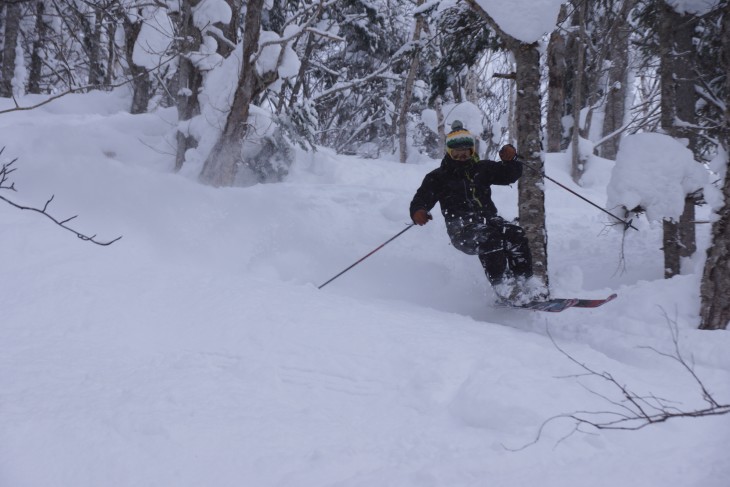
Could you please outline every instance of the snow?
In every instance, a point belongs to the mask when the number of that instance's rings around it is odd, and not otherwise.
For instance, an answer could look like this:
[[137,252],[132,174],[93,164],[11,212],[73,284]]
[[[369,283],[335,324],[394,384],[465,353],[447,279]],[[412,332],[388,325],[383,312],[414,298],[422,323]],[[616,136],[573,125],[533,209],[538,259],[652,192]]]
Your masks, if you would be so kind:
[[231,6],[224,0],[203,0],[193,7],[193,15],[194,25],[204,33],[209,28],[218,23],[228,24],[231,20],[232,16]]
[[[407,164],[340,156],[326,149],[300,154],[285,183],[220,189],[199,185],[192,169],[173,175],[169,136],[176,123],[174,109],[130,116],[128,94],[119,91],[68,96],[33,111],[13,112],[0,118],[6,161],[19,157],[13,177],[18,192],[0,193],[22,204],[40,206],[53,194],[50,211],[59,218],[79,214],[72,226],[101,240],[124,237],[107,248],[84,242],[34,213],[19,211],[0,201],[0,250],[5,257],[0,292],[0,484],[16,487],[63,486],[398,486],[682,486],[725,487],[730,471],[725,452],[730,435],[730,415],[668,421],[633,432],[588,430],[571,434],[575,425],[565,418],[549,422],[533,445],[543,422],[559,414],[615,408],[590,390],[622,399],[559,352],[555,345],[596,370],[606,371],[636,391],[673,400],[678,408],[703,407],[701,391],[679,364],[645,347],[669,353],[674,349],[668,318],[676,323],[680,349],[718,401],[730,402],[730,334],[697,330],[702,250],[682,276],[662,280],[661,226],[643,220],[625,241],[626,271],[616,272],[623,238],[616,232],[604,232],[605,215],[546,181],[551,279],[554,294],[599,297],[617,291],[618,299],[596,310],[569,310],[556,315],[491,308],[492,297],[476,258],[451,248],[439,211],[428,225],[411,229],[322,290],[316,287],[404,228],[409,202],[422,177],[439,163],[426,158]],[[547,154],[546,166],[551,177],[594,200],[604,200],[613,162],[592,160],[580,189],[569,181],[569,154]],[[516,188],[495,188],[495,200],[505,218],[515,216]],[[709,225],[698,227],[699,247],[707,248]],[[28,95],[18,102],[25,107],[41,99]],[[3,98],[0,108],[10,108],[13,102]]]
[[703,166],[695,161],[692,152],[680,142],[667,135],[655,133],[642,133],[623,137],[617,159],[608,187],[608,197],[607,208],[625,208],[631,210],[639,206],[644,209],[649,220],[657,222],[667,218],[678,221],[683,211],[685,195],[703,188],[709,181],[708,172]]
[[[451,124],[457,120],[461,121],[466,129],[472,132],[475,136],[479,136],[483,130],[483,122],[484,116],[480,108],[476,105],[470,102],[463,102],[459,103],[443,103],[442,110],[444,116],[445,130],[446,134],[451,131]],[[421,117],[425,126],[436,134],[438,133],[438,124],[436,111],[432,109],[426,109],[422,111]]]
[[[288,42],[284,47],[284,54],[281,61],[281,66],[278,66],[282,46],[279,42],[283,39],[277,33],[270,31],[261,31],[259,44],[264,45],[271,42],[263,48],[256,62],[257,71],[262,74],[271,71],[278,70],[280,78],[288,78],[298,74],[300,67],[300,62],[296,54]],[[293,25],[286,27],[283,38],[288,38],[298,33],[298,26]],[[279,86],[275,86],[271,89],[277,90]],[[279,79],[277,84],[281,82]]]
[[478,5],[493,18],[503,31],[516,39],[529,44],[538,41],[546,34],[554,30],[558,17],[560,6],[565,2],[561,0],[517,0],[506,2],[499,0],[474,0]]
[[689,14],[701,16],[707,14],[719,6],[719,0],[665,0],[667,4],[674,8],[674,10],[681,14]]
[[150,69],[157,67],[165,60],[165,54],[173,40],[174,36],[174,28],[165,8],[153,7],[145,7],[142,15],[143,19],[141,28],[134,46],[132,59],[135,65]]
[[180,125],[181,132],[194,135],[198,143],[197,147],[186,152],[185,163],[181,171],[183,175],[193,178],[199,175],[205,161],[222,131],[232,104],[237,86],[232,80],[236,80],[241,69],[242,45],[238,45],[234,51],[225,59],[221,58],[217,67],[204,74],[203,85],[199,95],[201,114],[195,117],[188,122]]

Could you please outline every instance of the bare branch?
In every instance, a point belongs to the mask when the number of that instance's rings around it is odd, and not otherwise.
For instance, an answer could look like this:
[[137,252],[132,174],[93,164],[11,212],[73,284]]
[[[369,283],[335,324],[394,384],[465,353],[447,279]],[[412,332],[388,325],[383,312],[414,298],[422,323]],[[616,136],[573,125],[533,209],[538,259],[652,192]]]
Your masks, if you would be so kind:
[[[7,113],[18,111],[28,111],[38,108],[58,99],[68,95],[93,89],[101,88],[96,84],[92,84],[69,89],[69,90],[50,97],[44,101],[31,106],[23,107],[18,106],[17,101],[15,108],[0,110],[0,115]],[[148,75],[178,57],[178,53],[152,67],[139,74],[131,78],[112,85],[105,85],[104,88],[109,89],[117,88],[133,82],[137,78]]]
[[[102,246],[108,246],[122,238],[121,236],[109,241],[100,241],[96,239],[96,235],[88,236],[66,225],[70,221],[76,218],[77,215],[62,220],[58,220],[47,211],[50,204],[54,199],[53,195],[48,199],[42,209],[24,206],[17,203],[9,199],[4,196],[0,195],[0,199],[14,207],[21,210],[26,210],[38,213],[46,217],[62,228],[73,233],[82,240],[87,241]],[[0,189],[15,191],[14,183],[8,184],[8,175],[16,169],[11,167],[18,159],[15,159],[8,163],[4,163],[0,169]],[[0,150],[0,155],[4,150],[4,148]]]
[[512,451],[520,451],[539,442],[547,426],[560,419],[568,419],[574,424],[571,431],[558,440],[558,444],[577,432],[585,432],[580,428],[585,425],[598,430],[612,430],[635,431],[654,424],[662,423],[675,418],[695,418],[730,414],[730,403],[721,403],[713,396],[680,351],[677,322],[663,313],[670,327],[674,349],[672,353],[661,352],[652,347],[641,347],[678,362],[691,376],[700,388],[703,400],[709,403],[707,407],[689,410],[684,410],[672,405],[679,403],[655,396],[654,394],[640,395],[632,391],[628,386],[621,384],[608,372],[598,372],[569,354],[557,344],[548,329],[547,334],[556,349],[567,358],[586,372],[566,377],[596,377],[606,382],[620,395],[622,399],[615,399],[598,392],[583,384],[578,383],[590,393],[604,400],[619,409],[602,411],[588,411],[582,410],[556,415],[545,420],[540,426],[534,439],[518,448],[512,448],[502,445],[506,449]]
[[[623,400],[615,400],[597,392],[582,384],[583,388],[625,411],[621,413],[614,411],[590,412],[582,411],[560,416],[570,418],[598,429],[624,429],[633,430],[640,429],[651,424],[664,422],[672,418],[683,417],[696,417],[726,414],[730,412],[730,403],[724,404],[719,402],[706,387],[691,365],[687,361],[682,354],[679,347],[679,335],[676,321],[671,319],[664,313],[665,318],[669,325],[674,349],[672,353],[661,352],[652,347],[641,347],[650,350],[661,356],[669,358],[679,363],[690,375],[699,387],[703,400],[708,403],[708,407],[691,410],[684,410],[671,405],[672,401],[650,394],[645,396],[637,394],[627,386],[620,383],[608,372],[599,372],[577,360],[559,346],[548,331],[548,335],[557,350],[592,376],[597,377],[607,382],[622,396]],[[618,416],[613,420],[595,420],[588,417],[599,415]]]

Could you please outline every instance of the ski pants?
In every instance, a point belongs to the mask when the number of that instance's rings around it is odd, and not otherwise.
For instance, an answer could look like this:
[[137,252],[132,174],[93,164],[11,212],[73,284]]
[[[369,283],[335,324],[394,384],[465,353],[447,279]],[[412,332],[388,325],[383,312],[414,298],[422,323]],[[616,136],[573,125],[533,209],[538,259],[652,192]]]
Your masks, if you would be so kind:
[[447,232],[455,248],[469,255],[478,255],[487,277],[491,284],[496,284],[507,278],[514,277],[520,277],[527,278],[532,276],[532,258],[525,232],[520,226],[506,222],[503,218],[497,216],[488,218],[478,217],[459,217],[447,221]]

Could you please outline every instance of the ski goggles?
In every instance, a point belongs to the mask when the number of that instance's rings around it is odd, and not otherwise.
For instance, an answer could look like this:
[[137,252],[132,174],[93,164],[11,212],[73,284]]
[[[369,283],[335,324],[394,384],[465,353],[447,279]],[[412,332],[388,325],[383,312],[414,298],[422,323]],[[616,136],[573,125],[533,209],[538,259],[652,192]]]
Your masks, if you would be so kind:
[[459,147],[457,148],[447,148],[447,152],[452,159],[457,160],[467,160],[471,158],[474,154],[474,147]]

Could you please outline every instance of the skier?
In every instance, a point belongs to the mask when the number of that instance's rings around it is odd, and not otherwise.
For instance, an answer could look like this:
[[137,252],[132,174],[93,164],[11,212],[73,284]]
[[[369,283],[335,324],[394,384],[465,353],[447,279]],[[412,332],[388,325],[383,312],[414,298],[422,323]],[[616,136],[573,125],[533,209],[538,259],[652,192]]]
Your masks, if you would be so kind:
[[517,157],[516,149],[510,143],[499,150],[500,162],[479,159],[476,153],[474,136],[457,120],[452,123],[452,131],[446,136],[446,154],[439,167],[426,175],[410,205],[410,214],[415,225],[425,225],[432,217],[429,212],[438,201],[445,220],[447,232],[455,248],[469,255],[478,255],[487,277],[500,301],[518,305],[547,299],[547,289],[539,280],[533,277],[532,258],[525,233],[520,226],[507,222],[498,215],[497,209],[491,198],[491,185],[509,185],[517,181],[522,174],[522,164]]

